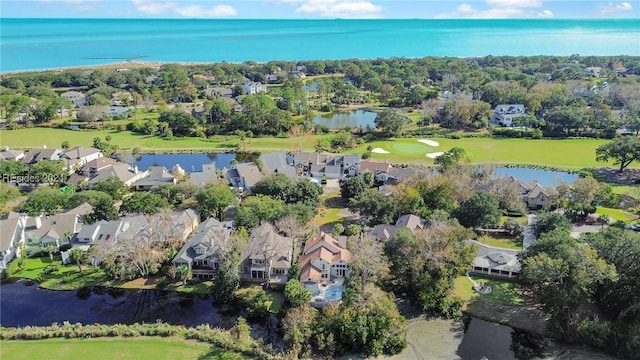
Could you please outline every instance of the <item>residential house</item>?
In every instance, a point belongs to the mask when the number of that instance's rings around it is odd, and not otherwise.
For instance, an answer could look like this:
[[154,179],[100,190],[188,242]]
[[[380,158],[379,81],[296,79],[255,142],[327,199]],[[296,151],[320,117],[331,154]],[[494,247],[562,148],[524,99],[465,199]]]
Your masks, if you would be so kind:
[[279,234],[273,225],[265,223],[253,230],[247,245],[241,254],[241,263],[239,269],[239,276],[241,280],[250,281],[257,281],[261,282],[266,281],[273,283],[286,283],[288,278],[288,271],[291,266],[292,256],[292,240]]
[[412,214],[400,216],[394,225],[387,224],[383,224],[375,225],[371,231],[371,236],[379,241],[386,241],[393,237],[398,230],[402,228],[406,228],[413,232],[423,229],[425,224],[424,220],[417,216]]
[[200,119],[204,117],[206,112],[206,110],[204,106],[202,105],[198,105],[192,109],[190,113],[191,113],[192,116],[198,119]]
[[90,246],[102,241],[114,244],[119,241],[127,241],[132,239],[143,231],[147,227],[148,223],[147,218],[139,214],[135,216],[128,216],[117,220],[109,221],[102,220],[92,224],[84,225],[72,240],[72,246],[87,250]]
[[132,187],[137,190],[144,190],[148,191],[154,187],[159,186],[165,184],[175,184],[177,181],[173,174],[172,174],[163,166],[151,166],[147,171],[147,176],[139,179],[134,182]]
[[107,157],[102,157],[90,161],[81,166],[81,168],[71,175],[67,180],[67,184],[72,185],[81,186],[84,184],[88,184],[89,179],[93,178],[101,171],[106,170],[115,164],[117,161]]
[[392,165],[387,162],[377,162],[369,160],[360,163],[359,167],[359,171],[358,175],[363,175],[367,172],[369,172],[373,175],[373,179],[377,182],[383,182],[387,181],[393,168]]
[[23,151],[17,150],[12,150],[8,147],[6,147],[1,151],[0,152],[0,160],[15,161],[19,161],[23,159],[25,155]]
[[181,211],[173,212],[171,218],[172,227],[170,231],[170,235],[180,240],[180,241],[184,241],[195,231],[198,226],[200,222],[200,217],[197,211],[189,208]]
[[67,150],[62,151],[61,159],[65,160],[67,164],[67,169],[72,171],[76,168],[80,167],[92,161],[103,157],[102,150],[91,147],[77,146]]
[[265,173],[260,171],[255,163],[239,163],[233,168],[226,171],[224,175],[232,186],[242,191],[247,191],[263,178],[266,175],[271,175],[266,170]]
[[265,74],[265,79],[268,84],[271,84],[278,83],[279,79],[279,78],[277,75],[273,74],[267,74],[266,76]]
[[71,101],[73,103],[74,107],[79,108],[87,105],[87,99],[86,95],[80,92],[76,91],[67,91],[60,94],[61,97]]
[[16,213],[12,213],[0,220],[0,275],[4,276],[9,263],[16,257],[21,257],[21,252],[20,247],[25,241],[24,236],[25,218]]
[[322,288],[339,279],[347,278],[350,274],[351,269],[349,265],[351,258],[351,252],[346,249],[346,242],[344,239],[338,240],[326,233],[320,232],[310,239],[306,241],[304,250],[299,260],[301,271],[300,280],[304,287],[311,292],[313,296],[318,296],[321,292]]
[[509,127],[513,126],[514,119],[521,117],[526,115],[525,110],[525,106],[521,104],[502,104],[496,106],[492,117],[490,121],[490,124],[501,126]]
[[244,81],[243,84],[243,94],[246,95],[250,95],[262,93],[267,91],[267,88],[260,82]]
[[79,221],[84,222],[85,216],[93,212],[93,206],[86,202],[85,202],[75,207],[64,211],[64,213],[69,214],[74,214],[78,216],[79,217]]
[[206,94],[212,97],[217,98],[215,97],[231,98],[233,95],[233,90],[229,88],[219,87],[215,87],[211,88],[207,88],[205,91]]
[[293,155],[293,166],[299,171],[308,176],[308,174],[311,170],[312,165],[325,165],[328,158],[328,155],[317,152],[296,151]]
[[145,177],[148,175],[148,170],[146,171],[140,172],[136,166],[131,166],[128,164],[120,162],[116,162],[112,164],[112,165],[97,172],[97,174],[89,179],[88,182],[89,187],[96,183],[107,179],[111,177],[116,177],[122,181],[128,186],[131,187],[136,181]]
[[115,107],[121,107],[131,103],[134,99],[131,93],[127,91],[120,91],[113,93],[111,96],[111,105]]
[[198,226],[196,230],[180,250],[172,261],[175,266],[186,265],[191,269],[193,275],[202,279],[209,279],[214,278],[228,249],[229,245],[230,229],[222,223],[214,218],[209,218]]
[[72,237],[81,229],[82,225],[80,221],[80,215],[72,212],[69,212],[48,216],[41,215],[36,217],[27,217],[24,231],[27,245],[34,246],[39,246],[46,249],[50,244],[57,249],[61,246],[69,244]]
[[303,71],[299,70],[293,70],[292,72],[291,70],[290,76],[300,78],[298,79],[302,79],[306,78],[306,74]]
[[287,156],[284,151],[280,152],[267,153],[260,155],[259,158],[263,165],[263,169],[265,169],[270,172],[283,174],[292,180],[297,180],[297,174],[294,168],[287,163]]
[[218,174],[216,169],[215,163],[209,164],[202,164],[202,171],[196,172],[190,172],[188,177],[186,181],[194,184],[200,187],[204,187],[205,185],[212,184],[216,182],[218,178]]
[[354,176],[358,174],[359,170],[360,160],[360,156],[356,154],[352,154],[348,155],[338,155],[331,157],[326,160],[326,166],[336,166],[340,168],[340,176]]
[[552,188],[544,187],[536,182],[531,191],[524,195],[524,199],[526,203],[528,208],[533,209],[540,209],[544,208],[546,209],[550,208],[557,197],[559,192]]
[[602,67],[586,67],[584,70],[584,74],[590,76],[594,77],[598,77],[600,76],[602,71]]
[[56,161],[60,160],[63,154],[62,150],[54,148],[47,148],[45,144],[41,149],[34,149],[29,151],[25,153],[22,159],[23,163],[31,165],[39,162],[45,160],[52,161]]
[[102,112],[105,116],[114,117],[118,117],[127,118],[129,115],[129,110],[127,107],[121,106],[112,106],[108,107],[103,107]]
[[472,274],[511,279],[516,279],[520,276],[521,265],[517,257],[519,251],[517,250],[495,247],[484,244],[474,240],[469,240],[468,243],[478,246],[478,253],[474,260],[473,265]]

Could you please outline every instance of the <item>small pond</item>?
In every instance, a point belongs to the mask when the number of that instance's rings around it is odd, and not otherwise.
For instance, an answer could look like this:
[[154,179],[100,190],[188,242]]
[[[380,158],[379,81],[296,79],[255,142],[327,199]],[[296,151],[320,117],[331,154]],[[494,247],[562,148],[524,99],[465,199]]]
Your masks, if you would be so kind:
[[536,181],[546,187],[557,187],[562,181],[568,184],[572,184],[575,180],[579,178],[579,174],[573,174],[565,172],[548,170],[527,168],[507,167],[496,167],[496,174],[499,176],[512,176],[520,180],[528,182],[532,182]]
[[231,168],[231,163],[234,159],[240,162],[254,161],[253,156],[241,155],[234,153],[212,153],[208,154],[198,153],[177,153],[173,154],[139,154],[134,163],[142,172],[153,166],[163,166],[170,170],[178,163],[186,172],[202,171],[202,165],[205,164],[215,163],[216,168],[220,169],[227,168]]
[[354,111],[340,112],[336,112],[326,115],[319,115],[314,118],[314,124],[326,126],[331,129],[354,128],[375,128],[375,120],[377,116],[377,113],[364,110],[352,110]]

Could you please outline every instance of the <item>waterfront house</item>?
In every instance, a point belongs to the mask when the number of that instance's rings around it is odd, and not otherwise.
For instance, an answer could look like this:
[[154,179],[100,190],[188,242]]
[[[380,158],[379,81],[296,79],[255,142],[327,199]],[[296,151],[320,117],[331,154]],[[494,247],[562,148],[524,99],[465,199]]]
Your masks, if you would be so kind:
[[128,216],[117,220],[109,221],[102,220],[92,224],[84,225],[72,240],[72,246],[87,250],[90,246],[102,241],[114,244],[119,241],[124,241],[131,240],[140,233],[147,227],[148,223],[147,219],[140,214],[135,216]]
[[474,240],[469,240],[468,243],[478,247],[478,252],[473,263],[472,274],[511,279],[516,279],[520,276],[521,265],[517,257],[519,250],[516,250],[489,246]]
[[351,258],[351,252],[346,249],[346,241],[342,238],[338,240],[328,234],[320,232],[310,239],[306,241],[304,249],[299,261],[301,271],[300,280],[304,287],[311,292],[313,296],[318,296],[322,289],[338,279],[343,279],[349,276],[351,269],[349,265]]
[[373,175],[373,179],[377,182],[384,182],[388,179],[393,168],[392,165],[387,162],[377,162],[368,160],[360,163],[359,168],[359,175],[363,175],[367,172],[369,172]]
[[525,106],[521,104],[502,104],[496,106],[492,117],[490,121],[490,124],[499,126],[512,127],[514,120],[519,117],[525,116]]
[[198,212],[191,208],[179,211],[175,211],[171,213],[171,227],[169,230],[169,236],[178,240],[182,242],[186,240],[198,227],[200,222],[200,218]]
[[6,269],[11,261],[16,257],[22,256],[20,248],[25,241],[24,234],[25,218],[15,213],[10,213],[2,219],[0,219],[0,275],[4,276],[6,273]]
[[261,154],[259,158],[263,165],[263,169],[265,169],[270,172],[275,173],[283,174],[292,180],[297,180],[297,175],[295,169],[287,163],[287,156],[282,150],[281,152],[277,152]]
[[79,215],[73,212],[67,212],[49,216],[42,215],[35,217],[27,217],[25,227],[25,237],[27,245],[32,246],[38,246],[46,249],[50,244],[57,249],[61,246],[69,244],[72,236],[78,232],[82,226]]
[[546,209],[550,208],[554,201],[558,197],[558,192],[552,188],[544,187],[537,183],[533,187],[524,197],[526,203],[528,208],[533,209],[540,209],[544,208]]
[[241,254],[241,263],[239,269],[239,276],[241,280],[256,282],[286,283],[288,278],[288,271],[291,266],[292,256],[292,240],[279,234],[273,225],[265,223],[253,230],[247,245]]
[[72,171],[77,168],[79,168],[90,162],[98,159],[103,157],[101,150],[93,147],[76,146],[76,147],[63,151],[60,157],[62,159],[66,162],[67,166],[67,170]]
[[172,174],[163,166],[151,166],[148,170],[146,176],[137,180],[133,183],[133,188],[136,190],[143,190],[148,191],[154,187],[159,186],[165,184],[175,184],[177,181],[173,174]]
[[191,270],[193,275],[202,279],[210,279],[214,278],[228,249],[229,245],[230,229],[224,224],[214,218],[209,218],[198,226],[195,232],[190,236],[189,240],[185,243],[172,261],[174,266],[187,265]]
[[584,70],[584,74],[590,76],[594,77],[598,77],[600,76],[602,71],[602,67],[586,67]]
[[239,163],[233,168],[226,171],[224,175],[232,186],[240,191],[248,191],[265,176],[260,170],[255,163]]
[[202,164],[202,171],[197,172],[195,171],[189,173],[189,177],[187,177],[186,181],[201,187],[211,184],[215,184],[218,178],[218,174],[216,170],[216,166],[214,162],[210,164]]
[[131,166],[127,163],[116,162],[109,166],[99,171],[98,171],[96,175],[92,177],[87,181],[89,186],[91,186],[96,183],[107,179],[111,177],[115,177],[122,181],[130,188],[136,181],[145,177],[148,175],[148,170],[146,171],[140,172],[136,166]]

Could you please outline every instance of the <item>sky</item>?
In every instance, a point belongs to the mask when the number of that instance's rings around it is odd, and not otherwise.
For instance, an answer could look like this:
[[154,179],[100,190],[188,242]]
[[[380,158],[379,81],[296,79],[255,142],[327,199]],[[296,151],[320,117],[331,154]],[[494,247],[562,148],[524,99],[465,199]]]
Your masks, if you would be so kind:
[[640,0],[609,1],[591,0],[450,0],[251,0],[0,0],[0,18],[228,18],[251,19],[311,19],[334,18],[413,18],[429,19],[446,18],[462,19],[466,18],[485,19],[510,18],[554,18],[558,19],[573,18],[640,18]]

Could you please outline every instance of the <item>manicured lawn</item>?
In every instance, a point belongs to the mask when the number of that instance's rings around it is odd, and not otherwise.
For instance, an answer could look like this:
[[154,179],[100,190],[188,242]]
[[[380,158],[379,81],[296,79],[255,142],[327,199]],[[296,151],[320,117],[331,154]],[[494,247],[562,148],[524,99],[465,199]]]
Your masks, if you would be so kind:
[[460,297],[468,303],[476,299],[480,299],[491,302],[500,304],[521,305],[525,304],[525,300],[520,295],[518,285],[518,283],[495,279],[488,279],[476,277],[471,278],[477,283],[484,283],[489,284],[492,288],[492,293],[484,295],[476,292],[472,289],[473,283],[464,275],[454,279],[454,294]]
[[[549,140],[517,139],[471,138],[452,139],[440,138],[432,138],[440,144],[440,147],[419,146],[416,137],[376,141],[362,145],[356,149],[356,153],[362,153],[366,150],[367,146],[378,147],[391,152],[387,154],[372,154],[373,159],[381,161],[385,159],[397,163],[419,162],[432,163],[433,161],[425,156],[427,152],[443,152],[455,147],[463,148],[472,162],[503,164],[512,164],[548,166],[564,169],[577,169],[591,166],[596,167],[606,165],[595,161],[595,149],[600,145],[606,142],[605,140],[583,139]],[[414,152],[395,152],[393,148],[409,149],[408,144]]]
[[488,234],[478,237],[477,241],[490,246],[499,247],[518,250],[522,250],[522,244],[523,240],[520,238],[516,238],[509,236],[505,234],[495,233],[488,233]]
[[[105,285],[118,286],[120,283],[111,283],[102,269],[83,266],[83,272],[79,273],[77,265],[74,264],[64,265],[58,260],[51,261],[48,257],[41,257],[39,258],[30,258],[25,261],[22,269],[15,273],[14,270],[17,267],[18,259],[13,260],[7,270],[8,277],[24,278],[38,281],[41,287],[54,290],[74,290],[79,288],[88,286]],[[57,270],[50,274],[44,274],[43,270],[49,265],[53,265],[57,266]]]
[[0,356],[3,360],[38,359],[88,359],[97,360],[130,359],[134,360],[143,359],[166,360],[189,359],[199,359],[207,353],[207,359],[241,359],[243,358],[233,353],[212,350],[210,345],[193,341],[186,341],[179,338],[164,338],[144,337],[142,338],[110,338],[88,339],[55,339],[24,341],[3,341],[0,347]]
[[634,220],[638,220],[639,216],[628,212],[621,209],[608,208],[602,207],[597,207],[596,213],[599,214],[608,215],[612,219],[614,219],[618,221],[627,222]]
[[525,215],[518,217],[502,216],[500,220],[500,224],[504,224],[505,222],[509,220],[513,220],[521,224],[526,225],[528,224],[528,219],[526,215]]
[[335,224],[341,222],[342,218],[339,214],[341,209],[345,206],[345,201],[340,197],[339,193],[324,194],[322,198],[321,197],[322,203],[318,209],[318,213],[313,221],[315,225],[320,226],[330,224]]
[[[459,147],[464,149],[472,162],[550,166],[565,169],[577,169],[585,167],[596,167],[606,165],[595,161],[595,149],[607,140],[581,139],[549,140],[474,138],[448,139],[444,138],[434,138],[441,146],[431,147],[417,142],[418,138],[398,138],[400,139],[381,140],[363,144],[344,153],[364,153],[368,146],[381,148],[391,152],[387,154],[372,154],[373,159],[381,161],[387,159],[395,163],[434,163],[425,155],[430,152],[446,151],[454,147]],[[137,147],[144,151],[196,151],[233,150],[238,143],[238,139],[233,136],[218,136],[208,139],[190,137],[167,140],[157,137],[137,134],[126,131],[120,133],[112,130],[88,131],[78,131],[50,128],[27,128],[16,130],[3,130],[0,134],[0,146],[7,146],[17,148],[38,148],[42,146],[57,147],[64,141],[69,141],[72,146],[78,145],[91,146],[94,137],[112,136],[112,143],[125,150]],[[313,150],[320,138],[332,136],[331,135],[304,135],[296,137],[281,138],[267,137],[247,139],[245,144],[248,151],[278,151]]]
[[190,285],[191,284],[181,285],[171,285],[166,288],[168,290],[174,291],[182,293],[196,294],[209,295],[211,292],[211,288],[214,282],[210,281],[206,281]]
[[608,184],[611,186],[614,193],[617,194],[632,196],[632,197],[637,198],[640,196],[640,185],[632,185],[612,184]]

